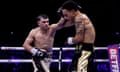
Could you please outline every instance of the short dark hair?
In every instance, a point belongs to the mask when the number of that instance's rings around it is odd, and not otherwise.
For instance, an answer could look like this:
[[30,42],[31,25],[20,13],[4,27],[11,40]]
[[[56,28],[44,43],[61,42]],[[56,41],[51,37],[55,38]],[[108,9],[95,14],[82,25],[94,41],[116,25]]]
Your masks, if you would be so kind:
[[62,9],[73,10],[77,11],[78,10],[82,7],[80,6],[75,2],[71,0],[67,0],[69,1],[64,2],[62,6]]
[[46,19],[49,18],[48,15],[44,14],[39,14],[41,15],[38,15],[36,19],[37,19],[37,21],[41,19],[42,18]]

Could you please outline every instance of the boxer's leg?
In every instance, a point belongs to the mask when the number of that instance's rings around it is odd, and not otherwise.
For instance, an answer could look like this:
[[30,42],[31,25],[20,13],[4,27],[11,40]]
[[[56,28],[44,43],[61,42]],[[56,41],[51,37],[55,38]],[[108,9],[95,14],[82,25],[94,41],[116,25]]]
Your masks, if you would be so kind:
[[79,66],[78,70],[76,71],[79,72],[87,72],[87,70],[88,60],[84,60]]
[[72,61],[68,69],[68,72],[76,71],[77,69],[78,58],[80,57],[81,53],[79,52],[80,53],[76,52],[75,51],[74,57],[73,55]]
[[35,70],[34,71],[38,70],[38,72],[50,72],[50,68],[51,60],[51,54],[49,55],[48,53],[48,57],[42,58],[42,59],[38,57],[34,56],[33,59],[34,60],[33,65]]
[[38,71],[36,72],[45,72],[45,71],[40,61],[42,60],[39,58],[33,57],[34,62],[36,67],[37,67]]
[[51,60],[50,58],[43,58],[45,59],[40,61],[42,66],[45,71],[46,72],[50,72],[50,68]]
[[34,68],[34,72],[37,72],[38,70],[38,69],[35,64],[34,60],[32,60],[32,63]]
[[68,69],[68,72],[72,72],[77,71],[78,58],[81,56],[81,45],[77,44],[79,45],[76,45],[75,50],[74,57],[73,55],[72,61]]
[[78,59],[77,72],[87,72],[88,63],[88,59],[91,54],[91,52],[89,51],[82,51],[82,54],[80,58]]
[[90,72],[95,72],[94,67],[94,53],[91,53],[90,57],[88,59],[88,66],[87,71]]

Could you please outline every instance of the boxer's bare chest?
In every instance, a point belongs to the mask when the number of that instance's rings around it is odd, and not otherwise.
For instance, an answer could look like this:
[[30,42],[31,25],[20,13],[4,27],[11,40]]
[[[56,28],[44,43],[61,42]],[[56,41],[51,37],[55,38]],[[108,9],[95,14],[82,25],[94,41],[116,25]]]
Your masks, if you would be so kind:
[[41,41],[40,42],[48,41],[52,38],[54,37],[50,34],[52,33],[51,30],[47,30],[49,31],[42,33],[44,32],[38,31],[36,32],[34,37],[35,41],[39,41],[37,42]]

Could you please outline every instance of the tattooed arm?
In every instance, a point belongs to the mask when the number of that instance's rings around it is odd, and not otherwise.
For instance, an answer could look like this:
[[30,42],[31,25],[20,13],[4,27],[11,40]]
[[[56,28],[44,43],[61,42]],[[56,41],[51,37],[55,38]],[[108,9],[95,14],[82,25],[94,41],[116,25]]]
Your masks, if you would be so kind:
[[84,34],[85,26],[85,19],[80,17],[76,17],[75,20],[75,24],[76,32],[75,36],[72,41],[73,41],[74,44],[76,44],[80,42],[83,42],[84,38],[84,36],[85,32]]

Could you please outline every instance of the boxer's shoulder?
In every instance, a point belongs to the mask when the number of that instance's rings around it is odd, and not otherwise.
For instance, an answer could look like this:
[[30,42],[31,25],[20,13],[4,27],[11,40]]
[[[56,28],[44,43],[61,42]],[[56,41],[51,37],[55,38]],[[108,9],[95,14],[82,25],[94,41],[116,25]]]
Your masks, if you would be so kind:
[[88,18],[86,14],[82,13],[80,14],[79,14],[74,18],[77,19],[84,19]]
[[56,29],[58,25],[54,23],[55,24],[51,24],[50,26],[50,30],[56,30]]
[[55,24],[51,24],[50,27],[50,28],[54,28],[57,24],[53,23]]
[[91,23],[91,22],[87,16],[86,14],[79,14],[81,15],[77,15],[75,18],[75,22],[79,22],[79,23],[87,25]]
[[39,31],[41,29],[38,27],[34,28],[30,31],[33,33],[35,33]]
[[31,36],[35,36],[38,31],[38,28],[34,28],[30,30],[29,35]]
[[33,27],[32,31],[37,31],[41,29],[38,27],[34,28]]

